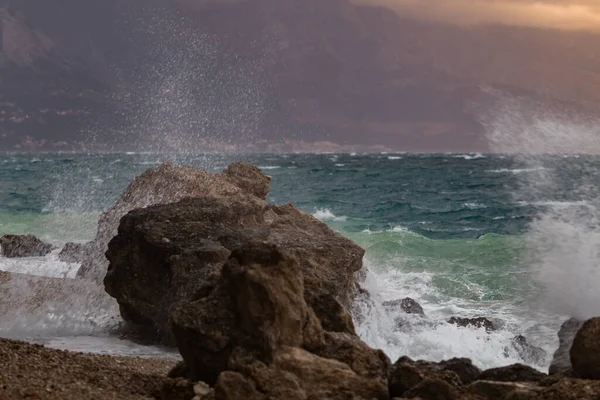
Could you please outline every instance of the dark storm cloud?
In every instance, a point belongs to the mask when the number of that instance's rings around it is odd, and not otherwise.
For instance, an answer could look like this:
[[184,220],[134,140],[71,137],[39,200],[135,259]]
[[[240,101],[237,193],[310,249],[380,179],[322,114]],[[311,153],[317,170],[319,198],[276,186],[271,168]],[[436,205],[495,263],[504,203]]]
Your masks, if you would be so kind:
[[499,24],[554,28],[568,30],[583,30],[600,31],[600,0],[451,0],[353,0],[357,3],[388,6],[401,14],[437,21],[469,25],[476,24]]

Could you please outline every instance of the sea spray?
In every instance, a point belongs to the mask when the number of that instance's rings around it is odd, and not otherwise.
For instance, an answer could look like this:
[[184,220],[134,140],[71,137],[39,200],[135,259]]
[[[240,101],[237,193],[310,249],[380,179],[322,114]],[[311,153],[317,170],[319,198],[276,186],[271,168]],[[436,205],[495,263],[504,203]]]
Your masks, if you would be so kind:
[[[514,159],[536,174],[518,174],[519,190],[513,194],[517,198],[528,197],[530,204],[534,202],[545,206],[545,211],[537,215],[532,221],[524,241],[527,247],[526,259],[533,276],[544,287],[542,305],[558,315],[586,318],[600,315],[600,297],[597,289],[600,285],[600,204],[598,200],[598,165],[592,157],[582,162],[580,154],[600,154],[600,121],[595,117],[555,107],[543,107],[530,100],[495,93],[496,97],[495,105],[481,115],[486,130],[491,149],[498,152],[516,152]],[[549,156],[547,154],[564,154],[562,158]]]

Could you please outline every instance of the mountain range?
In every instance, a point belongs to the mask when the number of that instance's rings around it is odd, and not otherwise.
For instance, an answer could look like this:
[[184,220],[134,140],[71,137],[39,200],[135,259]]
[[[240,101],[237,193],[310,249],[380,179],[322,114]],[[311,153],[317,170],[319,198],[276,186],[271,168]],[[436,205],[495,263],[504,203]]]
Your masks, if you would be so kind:
[[557,110],[566,115],[587,116],[600,114],[600,35],[591,32],[494,25],[462,26],[430,22],[399,15],[387,8],[362,5],[343,0],[0,0],[0,150],[26,150],[109,151],[132,150],[333,151],[343,150],[406,151],[486,151],[489,116],[505,110],[497,106],[503,98],[517,98],[533,105],[527,111]]

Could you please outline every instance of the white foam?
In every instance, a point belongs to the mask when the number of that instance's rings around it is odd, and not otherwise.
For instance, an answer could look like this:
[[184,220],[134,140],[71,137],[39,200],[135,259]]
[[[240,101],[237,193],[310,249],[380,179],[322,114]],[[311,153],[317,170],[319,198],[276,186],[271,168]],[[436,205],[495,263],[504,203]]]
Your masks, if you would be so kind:
[[44,257],[9,258],[0,256],[0,270],[2,271],[39,276],[62,278],[75,278],[76,273],[80,266],[79,264],[67,263],[63,262],[58,259],[58,254],[61,250],[56,250]]
[[[365,263],[367,270],[366,280],[361,284],[371,293],[371,300],[367,302],[359,302],[355,322],[358,335],[372,347],[382,349],[393,361],[402,356],[433,361],[439,361],[457,357],[467,357],[472,359],[474,364],[483,369],[508,365],[516,363],[524,363],[543,371],[547,369],[549,358],[556,346],[556,330],[552,327],[544,331],[545,338],[529,338],[530,343],[546,348],[548,357],[539,364],[521,359],[511,344],[515,335],[524,333],[524,329],[531,328],[535,324],[518,315],[508,304],[477,302],[445,296],[438,293],[432,283],[436,275],[429,273],[404,272],[397,265],[391,266],[375,265],[366,258]],[[483,329],[457,327],[446,322],[450,316],[472,317],[485,316],[493,320],[502,319],[505,323],[503,327],[489,334]],[[427,318],[387,310],[381,305],[384,301],[405,298],[410,297],[418,301],[424,309]],[[472,293],[483,289],[473,284],[469,289]],[[399,328],[396,320],[400,316],[403,320],[403,326]]]
[[281,166],[260,166],[257,168],[264,170],[272,170],[281,168]]
[[469,209],[474,209],[472,210],[478,209],[482,209],[487,207],[483,204],[482,204],[475,202],[467,202],[463,204],[463,206]]
[[343,216],[337,217],[339,216],[334,215],[330,210],[325,208],[326,209],[319,209],[312,215],[316,218],[322,221],[346,221],[347,217]]
[[533,172],[544,171],[548,169],[549,168],[543,167],[535,167],[533,168],[511,169],[506,169],[506,168],[494,170],[488,170],[485,172],[494,173],[510,173],[517,174]]

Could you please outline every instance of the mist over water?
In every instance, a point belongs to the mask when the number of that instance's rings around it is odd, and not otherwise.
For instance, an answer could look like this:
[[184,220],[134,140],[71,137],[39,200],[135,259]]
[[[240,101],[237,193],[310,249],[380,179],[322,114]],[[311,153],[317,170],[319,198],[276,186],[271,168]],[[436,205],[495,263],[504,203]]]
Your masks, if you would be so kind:
[[[600,224],[600,186],[599,165],[594,155],[600,154],[600,121],[591,117],[569,113],[559,109],[539,109],[522,99],[504,96],[498,98],[497,107],[482,119],[487,127],[490,146],[493,151],[519,153],[514,157],[531,169],[537,169],[540,173],[519,175],[519,191],[528,193],[540,202],[550,198],[558,198],[562,200],[548,204],[546,211],[536,216],[530,224],[528,233],[524,237],[527,249],[526,256],[534,278],[544,286],[544,305],[555,313],[578,318],[587,318],[598,316],[600,312],[600,297],[597,289],[600,285]],[[546,154],[557,154],[563,157],[550,157]]]

